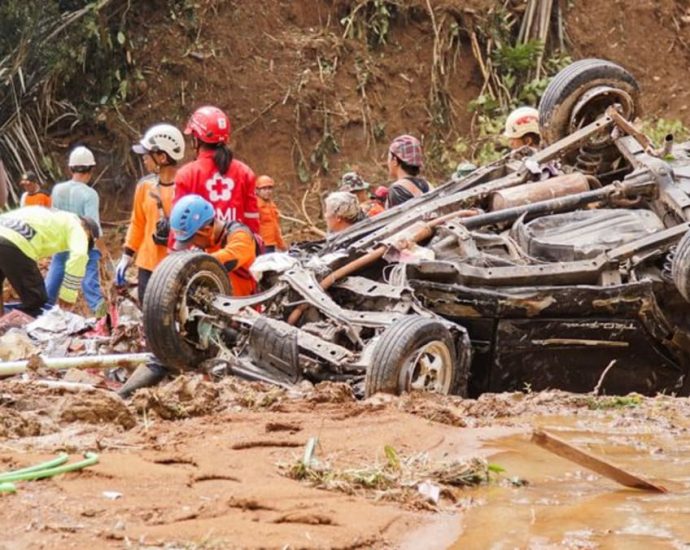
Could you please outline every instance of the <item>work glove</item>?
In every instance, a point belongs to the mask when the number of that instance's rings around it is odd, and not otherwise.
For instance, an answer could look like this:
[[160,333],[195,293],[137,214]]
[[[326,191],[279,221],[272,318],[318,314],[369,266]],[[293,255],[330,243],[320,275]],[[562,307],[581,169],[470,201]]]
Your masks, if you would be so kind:
[[124,253],[121,258],[116,268],[115,275],[116,273],[115,282],[115,286],[121,287],[126,285],[126,273],[127,269],[131,266],[133,262],[133,258],[131,255]]

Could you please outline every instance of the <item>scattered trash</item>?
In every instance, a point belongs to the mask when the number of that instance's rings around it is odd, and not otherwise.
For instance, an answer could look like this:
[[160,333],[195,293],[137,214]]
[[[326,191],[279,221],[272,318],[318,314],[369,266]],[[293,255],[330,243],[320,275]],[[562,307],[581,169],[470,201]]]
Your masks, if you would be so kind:
[[90,328],[88,321],[83,317],[73,313],[63,310],[58,307],[54,307],[26,326],[27,334],[39,342],[46,342],[54,338],[58,335],[63,336],[77,334]]
[[123,494],[119,492],[113,491],[103,491],[102,494],[104,497],[110,500],[116,500],[120,498],[122,498]]
[[437,505],[440,499],[441,489],[439,486],[427,481],[418,484],[418,489],[419,493],[433,503]]
[[284,476],[303,481],[317,488],[342,492],[349,494],[364,492],[372,498],[395,501],[411,507],[428,509],[440,502],[442,494],[451,496],[451,503],[455,502],[452,489],[479,485],[493,481],[487,461],[476,458],[463,461],[437,462],[432,461],[427,453],[420,453],[405,457],[400,456],[392,447],[388,446],[384,449],[386,456],[386,463],[367,464],[361,468],[338,469],[328,461],[315,459],[314,454],[318,439],[314,436],[308,440],[302,459],[288,465],[284,464],[279,465]]
[[303,459],[302,461],[303,465],[308,467],[311,463],[315,453],[316,448],[318,441],[318,437],[310,437],[306,444]]

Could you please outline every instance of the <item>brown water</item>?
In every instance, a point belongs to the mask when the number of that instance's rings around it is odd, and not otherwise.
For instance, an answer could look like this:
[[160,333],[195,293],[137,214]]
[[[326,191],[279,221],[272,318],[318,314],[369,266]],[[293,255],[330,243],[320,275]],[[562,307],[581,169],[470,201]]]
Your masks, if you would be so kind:
[[524,487],[502,485],[475,489],[467,494],[476,503],[463,516],[463,533],[451,547],[455,549],[493,549],[498,550],[518,548],[540,549],[563,548],[590,549],[631,549],[690,548],[690,432],[686,429],[666,431],[657,426],[653,430],[633,423],[617,423],[614,415],[602,420],[582,420],[572,417],[543,417],[537,424],[561,438],[628,470],[663,485],[670,491],[666,494],[655,494],[625,488],[554,455],[532,444],[527,436],[516,436],[496,441],[499,451],[490,460],[506,469],[505,477],[519,476],[530,483]]

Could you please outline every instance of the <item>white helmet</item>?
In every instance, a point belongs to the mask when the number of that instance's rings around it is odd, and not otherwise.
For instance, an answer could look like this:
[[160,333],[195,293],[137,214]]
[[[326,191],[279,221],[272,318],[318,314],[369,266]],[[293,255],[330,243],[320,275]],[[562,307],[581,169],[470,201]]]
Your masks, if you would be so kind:
[[148,129],[140,142],[132,147],[133,151],[138,154],[145,154],[151,152],[157,152],[161,151],[167,153],[170,158],[176,161],[180,160],[184,157],[185,149],[185,142],[183,134],[179,129],[172,125],[163,123],[155,125]]
[[96,165],[95,158],[91,150],[84,146],[78,146],[72,150],[69,156],[68,165],[70,167],[91,167]]
[[540,135],[539,124],[539,114],[538,110],[532,107],[521,107],[516,109],[507,117],[505,127],[504,136],[510,139],[522,137],[529,133]]

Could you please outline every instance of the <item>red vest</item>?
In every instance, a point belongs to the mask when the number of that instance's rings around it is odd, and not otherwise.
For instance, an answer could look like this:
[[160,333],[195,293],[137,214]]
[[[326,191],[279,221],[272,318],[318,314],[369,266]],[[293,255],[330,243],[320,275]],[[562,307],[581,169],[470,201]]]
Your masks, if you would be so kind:
[[255,233],[259,233],[259,215],[255,190],[255,175],[249,167],[240,161],[233,159],[227,172],[221,175],[218,171],[213,160],[214,151],[202,149],[198,154],[196,160],[189,163],[178,170],[175,179],[175,202],[185,195],[192,194],[200,195],[210,202],[214,207],[217,219],[227,222],[235,220],[244,223]]

